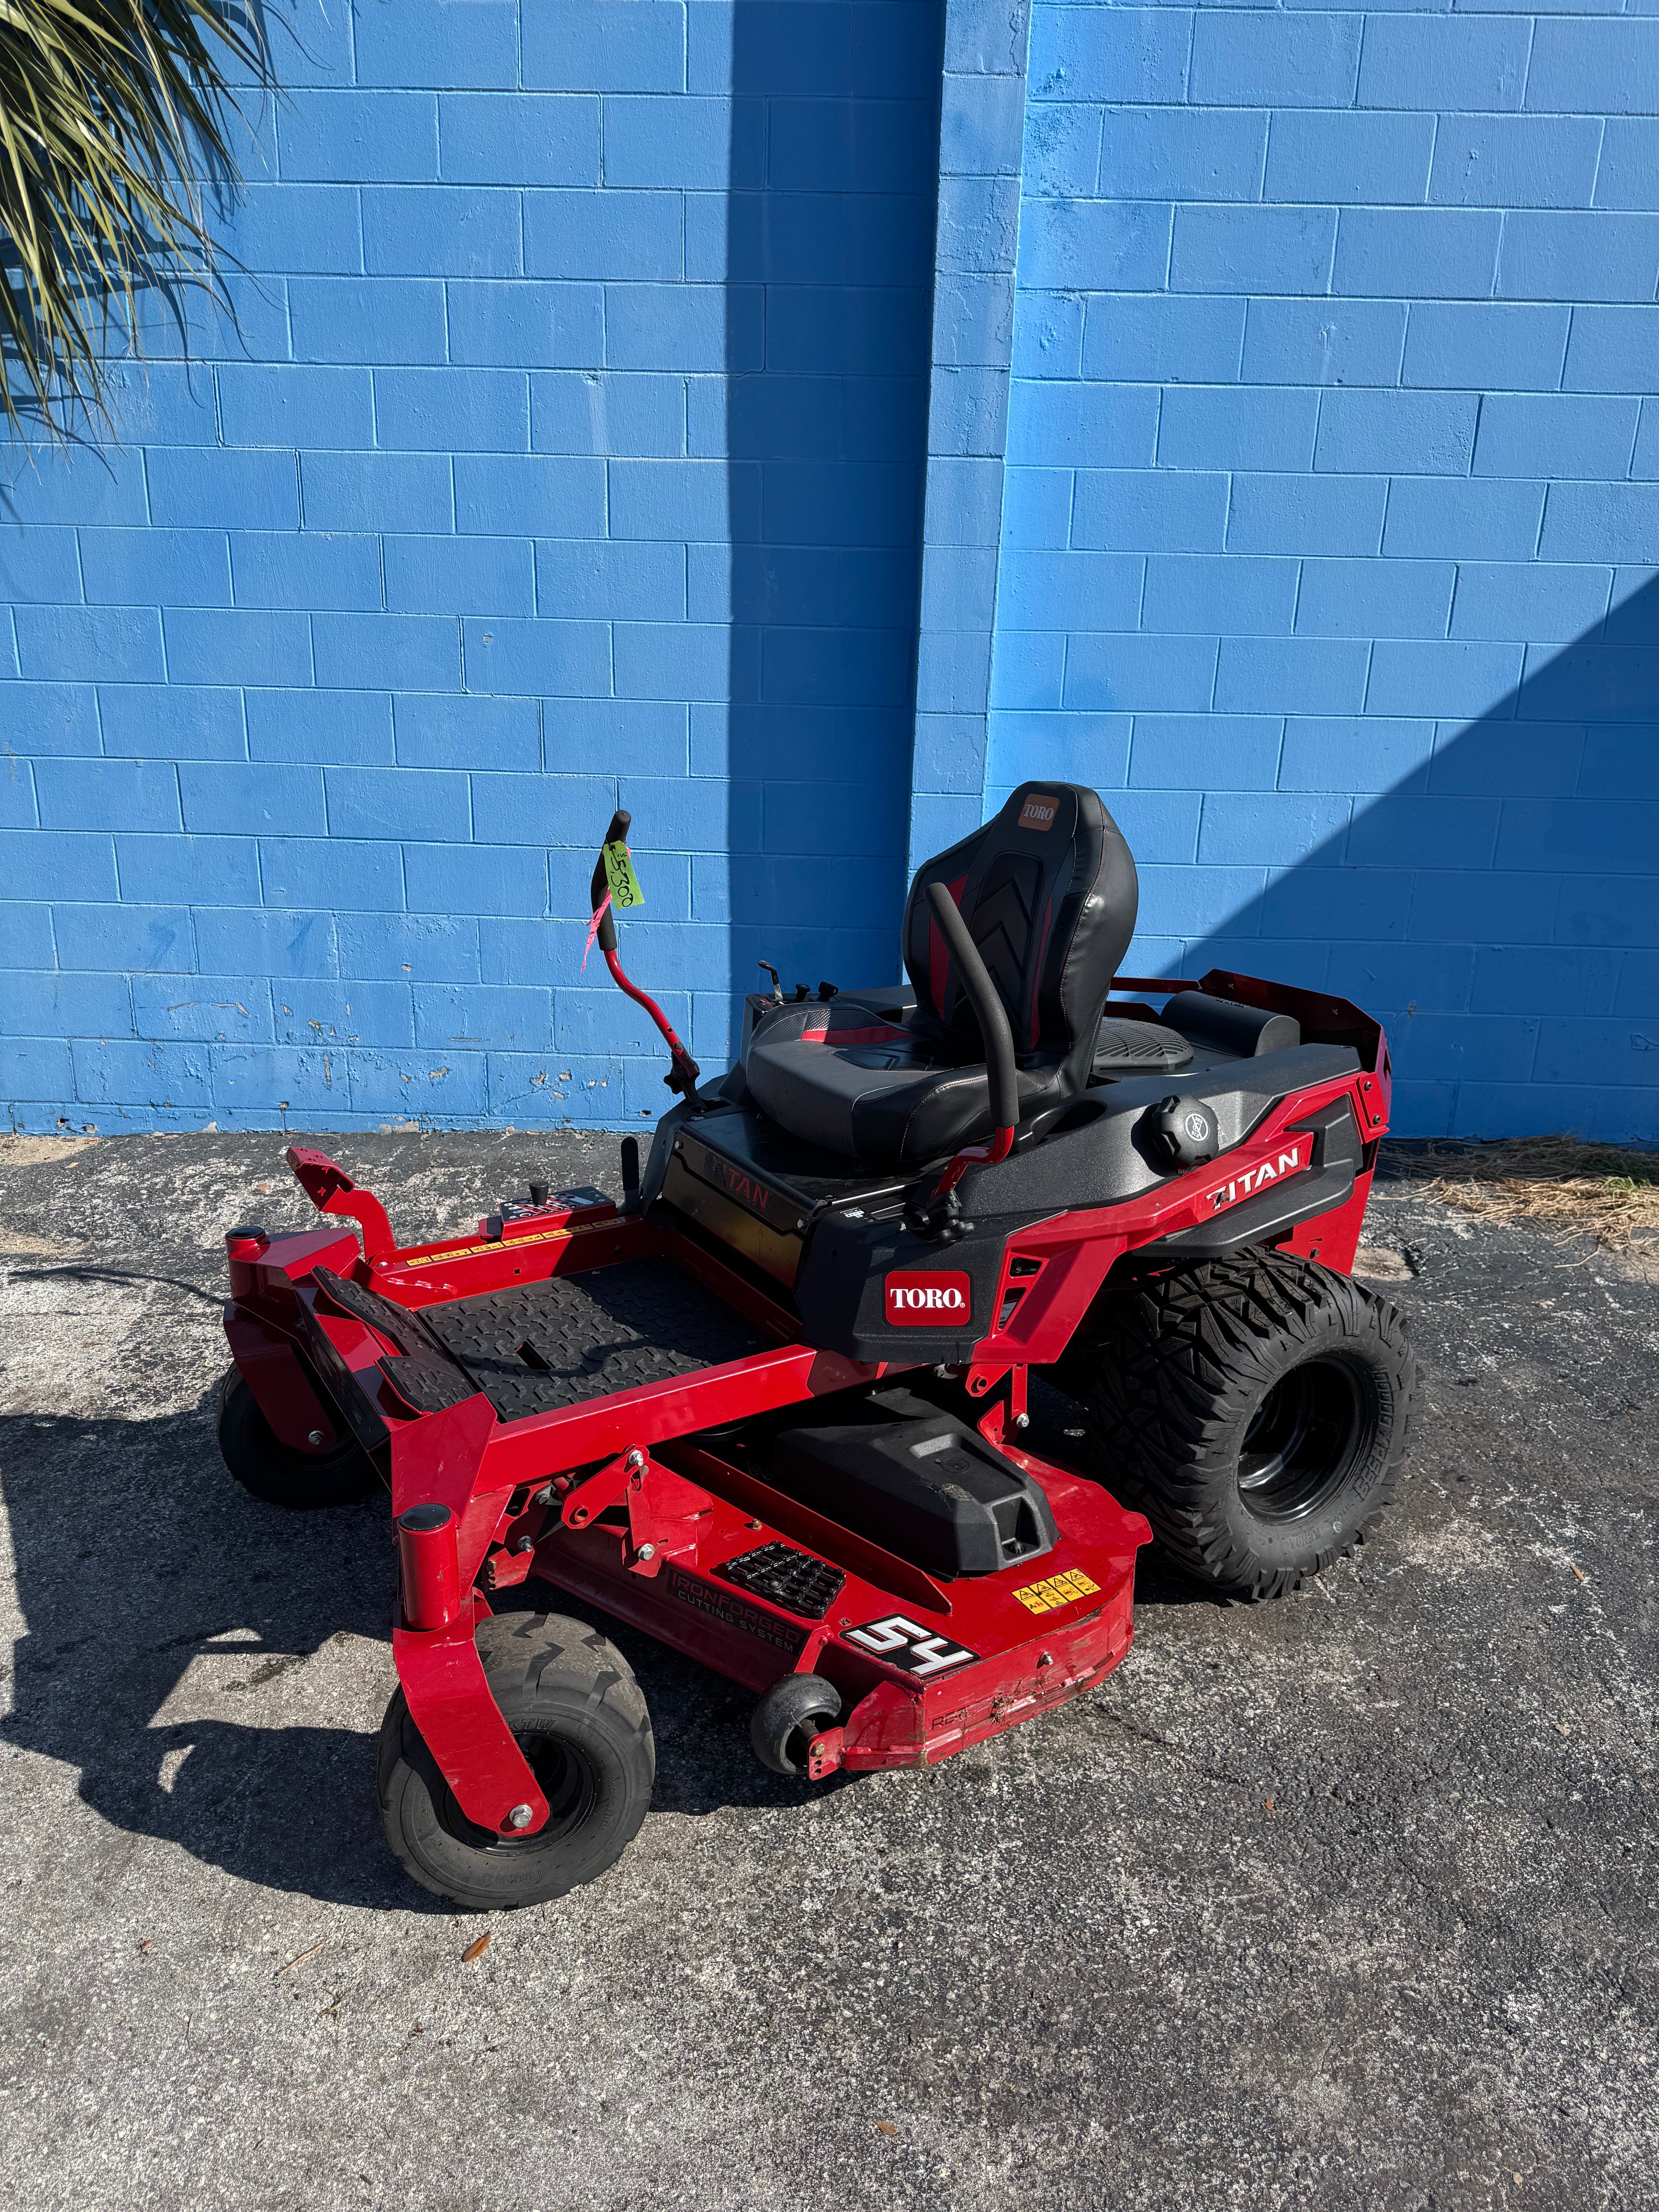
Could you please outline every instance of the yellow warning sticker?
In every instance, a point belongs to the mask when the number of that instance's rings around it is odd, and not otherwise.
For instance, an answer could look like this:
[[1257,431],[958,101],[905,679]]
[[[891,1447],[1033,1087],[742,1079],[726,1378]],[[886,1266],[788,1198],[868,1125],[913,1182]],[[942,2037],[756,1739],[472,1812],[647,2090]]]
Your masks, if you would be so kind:
[[603,854],[607,884],[613,907],[620,909],[643,905],[643,893],[632,864],[627,845],[619,840],[604,845]]
[[1073,1570],[1015,1590],[1014,1596],[1033,1614],[1042,1614],[1098,1593],[1100,1586],[1080,1570]]
[[575,1233],[565,1228],[501,1239],[451,1247],[434,1252],[405,1258],[400,1256],[396,1263],[399,1267],[421,1268],[456,1261],[489,1253],[497,1254],[556,1241],[568,1241]]

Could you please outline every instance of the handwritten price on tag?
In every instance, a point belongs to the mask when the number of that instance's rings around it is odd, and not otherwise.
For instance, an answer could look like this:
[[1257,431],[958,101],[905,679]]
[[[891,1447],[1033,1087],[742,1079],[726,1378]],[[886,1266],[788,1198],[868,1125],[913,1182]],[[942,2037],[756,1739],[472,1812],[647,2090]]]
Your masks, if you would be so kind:
[[613,907],[619,909],[643,905],[643,893],[634,869],[627,846],[619,841],[604,845],[603,857],[606,879]]

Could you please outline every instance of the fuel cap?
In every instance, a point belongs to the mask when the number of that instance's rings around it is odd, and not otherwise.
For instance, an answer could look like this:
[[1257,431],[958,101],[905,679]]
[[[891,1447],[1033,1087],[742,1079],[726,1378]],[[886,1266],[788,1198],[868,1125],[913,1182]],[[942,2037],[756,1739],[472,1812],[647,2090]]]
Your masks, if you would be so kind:
[[1200,1100],[1173,1093],[1149,1109],[1141,1124],[1148,1150],[1160,1164],[1175,1168],[1190,1168],[1215,1159],[1219,1149],[1218,1127],[1213,1112]]

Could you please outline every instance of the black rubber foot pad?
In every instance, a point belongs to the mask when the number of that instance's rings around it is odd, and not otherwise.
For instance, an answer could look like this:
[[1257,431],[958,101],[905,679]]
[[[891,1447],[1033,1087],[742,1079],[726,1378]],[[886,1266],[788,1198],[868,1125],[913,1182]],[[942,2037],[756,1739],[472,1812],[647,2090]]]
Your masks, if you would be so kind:
[[421,1316],[426,1326],[486,1392],[500,1419],[509,1420],[544,1413],[740,1358],[766,1348],[769,1340],[671,1262],[653,1259],[631,1261],[425,1309]]
[[419,1317],[375,1292],[354,1283],[320,1265],[313,1278],[336,1306],[392,1340],[401,1357],[381,1359],[379,1366],[401,1399],[417,1413],[436,1412],[460,1403],[477,1394],[477,1383],[435,1345]]
[[731,1559],[717,1571],[721,1577],[806,1619],[822,1620],[840,1593],[847,1579],[844,1571],[781,1542],[772,1542]]

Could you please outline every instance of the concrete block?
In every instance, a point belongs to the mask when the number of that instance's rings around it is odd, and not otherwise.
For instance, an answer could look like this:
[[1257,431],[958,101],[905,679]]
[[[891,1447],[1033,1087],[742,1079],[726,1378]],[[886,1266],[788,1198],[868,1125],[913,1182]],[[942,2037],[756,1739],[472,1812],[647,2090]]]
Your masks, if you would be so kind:
[[283,611],[169,609],[165,617],[168,676],[191,684],[306,686],[313,678],[312,638],[309,620],[306,613]]
[[439,155],[442,177],[450,183],[514,186],[597,186],[600,180],[600,100],[594,96],[444,92],[437,101]]
[[[128,605],[164,594],[169,605],[228,606],[232,597],[228,540],[223,531],[167,529],[153,525],[142,528],[88,529],[80,534],[80,575],[86,599],[93,603]],[[80,597],[81,589],[58,596]]]
[[312,621],[316,680],[320,686],[347,690],[386,690],[416,689],[435,691],[459,690],[461,682],[459,623],[453,617],[391,614],[317,613]]
[[605,696],[611,690],[611,644],[608,625],[590,622],[465,617],[462,623],[466,689],[484,693]]
[[1365,681],[1369,647],[1359,641],[1306,637],[1279,638],[1223,638],[1213,696],[1218,710],[1249,714],[1345,714],[1359,712],[1365,705]]
[[1328,288],[1337,230],[1336,210],[1327,208],[1182,205],[1176,210],[1169,281],[1172,290],[1236,295],[1323,293]]
[[104,678],[159,683],[163,672],[161,616],[154,607],[133,608],[23,605],[13,609],[18,668],[30,682],[64,684]]
[[604,290],[598,283],[474,281],[453,278],[447,286],[450,356],[454,362],[489,368],[585,368],[599,367],[605,357]]
[[261,688],[246,694],[246,753],[252,761],[345,764],[390,764],[393,758],[390,696],[367,690]]
[[177,772],[170,762],[100,760],[61,757],[40,760],[33,765],[42,828],[50,830],[177,830],[181,827]]
[[301,461],[303,524],[308,531],[347,532],[375,531],[440,532],[456,526],[450,461],[447,455],[364,453],[306,453]]
[[274,532],[232,531],[228,544],[236,603],[243,608],[293,611],[301,615],[313,610],[374,610],[382,605],[381,541],[374,535],[313,531]]
[[287,285],[294,356],[299,361],[355,364],[436,364],[447,358],[444,286],[437,277],[380,277],[368,278],[295,277]]
[[1447,632],[1456,570],[1453,562],[1364,558],[1304,560],[1296,620],[1297,634],[1337,637],[1443,638]]

